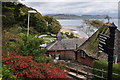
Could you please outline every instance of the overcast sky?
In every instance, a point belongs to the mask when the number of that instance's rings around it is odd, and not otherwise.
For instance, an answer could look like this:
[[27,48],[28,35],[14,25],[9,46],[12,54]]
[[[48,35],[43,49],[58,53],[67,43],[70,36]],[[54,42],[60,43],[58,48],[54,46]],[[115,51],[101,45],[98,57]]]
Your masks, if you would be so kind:
[[[41,0],[37,2],[37,0],[35,3],[35,0],[34,1],[33,3],[33,1],[29,1],[23,2],[21,3],[25,4],[30,7],[37,9],[42,15],[51,14],[69,14],[84,15],[102,15],[100,14],[104,15],[117,16],[118,14],[118,1],[116,0],[98,0],[94,1],[94,0],[92,2],[88,1],[89,0],[83,2],[82,0],[80,1],[76,0],[72,1],[74,0],[70,0],[70,2],[64,2],[67,0],[62,1],[64,0],[60,0],[54,1],[52,0],[51,2],[44,0],[44,1]],[[47,2],[43,2],[45,1]]]

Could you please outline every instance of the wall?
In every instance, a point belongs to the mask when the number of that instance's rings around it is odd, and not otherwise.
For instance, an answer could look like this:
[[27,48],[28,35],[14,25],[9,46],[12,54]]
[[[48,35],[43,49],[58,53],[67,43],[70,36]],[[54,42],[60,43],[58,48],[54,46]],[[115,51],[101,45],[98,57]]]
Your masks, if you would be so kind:
[[94,59],[89,57],[88,58],[87,54],[85,58],[82,58],[80,53],[77,53],[77,61],[83,64],[90,66],[94,65],[93,64]]
[[63,50],[59,51],[48,51],[49,54],[54,58],[55,58],[56,54],[60,54],[60,59],[63,60],[75,60],[75,55],[74,51],[70,50],[62,51]]

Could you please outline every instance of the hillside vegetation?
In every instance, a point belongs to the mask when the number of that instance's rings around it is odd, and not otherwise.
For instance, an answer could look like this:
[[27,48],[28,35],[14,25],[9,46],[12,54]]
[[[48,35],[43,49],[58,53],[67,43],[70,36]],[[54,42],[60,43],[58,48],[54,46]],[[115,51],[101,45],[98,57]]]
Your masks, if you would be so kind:
[[3,49],[7,49],[6,48],[8,45],[8,41],[10,40],[15,41],[20,40],[21,36],[20,36],[22,32],[22,34],[26,34],[27,32],[28,12],[29,10],[33,10],[37,12],[38,13],[32,14],[31,12],[30,17],[30,34],[33,35],[48,34],[52,34],[50,33],[54,34],[58,33],[58,32],[61,28],[61,26],[57,20],[52,17],[46,16],[42,16],[37,10],[30,7],[27,7],[27,6],[20,3],[10,2],[6,2],[2,3],[2,19],[3,23],[2,21],[3,27]]
[[[43,17],[37,10],[30,7],[28,7],[20,3],[16,4],[18,3],[7,2],[7,3],[4,2],[2,6],[2,15],[3,25],[3,29],[18,26],[16,27],[27,28],[27,24],[28,20],[27,21],[28,16],[28,12],[29,10],[33,10],[37,12],[38,13],[32,14],[31,12],[30,17],[30,27],[31,27],[37,31],[37,32],[41,33],[45,32],[43,33],[48,32],[53,33],[57,33],[61,27],[61,26],[57,20],[51,17],[45,17],[45,16]],[[51,29],[52,27],[52,31]]]
[[[51,40],[51,35],[53,39],[56,38],[56,34],[57,34],[61,27],[61,26],[57,20],[51,17],[47,16],[43,16],[36,10],[32,8],[26,6],[20,3],[8,2],[4,2],[2,8],[2,19],[3,29],[2,34],[3,32],[2,45],[2,67],[2,73],[4,74],[1,74],[2,78],[2,80],[43,80],[57,79],[59,78],[64,79],[62,78],[68,79],[66,71],[65,73],[65,68],[60,64],[56,64],[54,63],[52,58],[48,57],[44,54],[46,51],[46,49],[42,47],[40,47],[40,45],[48,43],[45,41],[50,40]],[[34,10],[38,13],[34,14],[30,14],[30,33],[27,37],[27,25],[28,11],[30,10]],[[40,36],[44,36],[42,35],[46,35],[48,39],[46,40],[45,39],[40,37]]]

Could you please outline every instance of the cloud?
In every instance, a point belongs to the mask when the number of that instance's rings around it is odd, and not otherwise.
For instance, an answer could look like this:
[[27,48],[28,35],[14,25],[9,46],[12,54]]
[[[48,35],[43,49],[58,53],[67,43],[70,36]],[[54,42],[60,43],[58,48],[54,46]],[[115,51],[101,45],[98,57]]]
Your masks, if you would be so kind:
[[80,14],[78,15],[85,14],[111,14],[109,15],[116,14],[117,16],[118,8],[118,3],[116,2],[24,2],[24,4],[26,4],[28,6],[32,7],[36,9],[41,13],[44,15],[45,14],[55,14],[59,13],[58,14],[62,13],[69,14]]
[[21,2],[119,2],[119,0],[18,0]]

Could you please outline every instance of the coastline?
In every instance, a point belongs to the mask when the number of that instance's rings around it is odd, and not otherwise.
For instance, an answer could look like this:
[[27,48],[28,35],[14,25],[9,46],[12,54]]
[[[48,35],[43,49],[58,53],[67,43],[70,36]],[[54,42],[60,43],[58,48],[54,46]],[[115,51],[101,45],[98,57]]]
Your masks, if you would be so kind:
[[65,28],[61,28],[60,31],[60,32],[64,33],[68,32],[70,35],[72,32],[73,35],[79,38],[87,38],[85,37],[84,37],[74,32],[74,30]]

